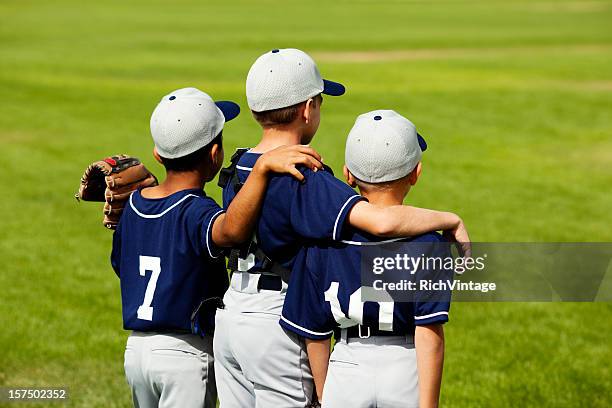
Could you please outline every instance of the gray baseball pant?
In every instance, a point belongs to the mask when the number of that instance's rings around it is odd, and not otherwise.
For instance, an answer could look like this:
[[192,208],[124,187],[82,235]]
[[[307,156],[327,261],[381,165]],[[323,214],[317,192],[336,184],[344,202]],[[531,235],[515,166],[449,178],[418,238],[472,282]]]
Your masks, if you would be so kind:
[[418,408],[419,395],[418,390],[418,377],[416,353],[412,336],[377,337],[346,339],[344,329],[344,335],[335,345],[332,353],[323,392],[322,403],[322,408],[367,408],[371,407],[384,408]]
[[176,407],[187,408],[216,408],[217,394],[213,366],[214,362],[212,344],[212,337],[208,336],[202,338],[198,335],[188,334],[145,333],[135,331],[129,337],[126,345],[124,366],[127,380],[132,392],[133,401],[135,408],[151,408],[155,407],[164,408]]
[[297,408],[309,405],[313,392],[313,382],[303,339],[293,333],[287,332],[280,326],[279,321],[286,290],[279,291],[257,290],[257,280],[260,275],[236,272],[232,276],[231,286],[224,298],[225,308],[216,311],[216,329],[214,341],[215,369],[219,394],[220,408]]

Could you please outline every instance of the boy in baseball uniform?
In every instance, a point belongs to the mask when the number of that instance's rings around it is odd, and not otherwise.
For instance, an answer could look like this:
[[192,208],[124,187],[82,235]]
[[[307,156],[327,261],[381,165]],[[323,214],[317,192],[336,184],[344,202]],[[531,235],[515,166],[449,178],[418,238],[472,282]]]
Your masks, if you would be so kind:
[[[350,226],[377,236],[404,236],[420,234],[432,230],[451,230],[460,242],[469,242],[463,223],[455,214],[399,205],[384,207],[372,204],[334,176],[329,168],[316,172],[302,167],[303,183],[282,175],[270,180],[253,239],[247,245],[233,251],[229,264],[232,274],[229,288],[224,297],[225,307],[216,313],[217,335],[214,342],[215,364],[221,408],[264,407],[303,407],[310,404],[313,394],[312,374],[306,352],[307,348],[321,346],[316,342],[306,341],[278,324],[287,290],[287,280],[301,247],[317,242],[339,241],[344,229]],[[296,49],[274,49],[258,58],[249,71],[246,83],[247,101],[254,117],[262,129],[261,139],[254,148],[241,150],[234,155],[223,193],[224,206],[232,203],[241,184],[247,181],[262,154],[281,145],[310,144],[319,126],[323,95],[340,96],[346,91],[341,84],[322,79],[316,64],[308,54]]]
[[[437,406],[441,381],[444,349],[443,325],[448,319],[451,293],[443,292],[429,297],[430,301],[398,302],[367,300],[368,287],[362,285],[362,251],[393,242],[413,243],[405,246],[414,257],[427,256],[431,258],[448,259],[450,251],[442,235],[434,232],[403,239],[384,240],[348,226],[335,245],[317,244],[304,247],[295,263],[281,318],[282,327],[307,339],[318,340],[329,339],[335,331],[337,341],[331,355],[322,398],[322,407],[340,408],[349,406],[353,408],[384,407],[428,408]],[[390,110],[379,110],[360,115],[348,136],[344,172],[348,183],[359,188],[360,193],[372,203],[383,207],[400,205],[421,174],[421,156],[427,145],[409,120]]]
[[215,407],[217,398],[213,366],[212,337],[215,307],[207,307],[207,302],[222,296],[228,285],[224,259],[220,248],[238,244],[249,237],[260,208],[269,173],[277,171],[300,174],[294,167],[298,164],[314,169],[321,166],[313,150],[305,146],[282,148],[265,154],[253,169],[253,175],[225,211],[203,192],[204,184],[214,178],[223,163],[222,131],[225,123],[238,115],[240,107],[232,102],[215,102],[206,93],[194,88],[178,89],[162,98],[151,117],[151,131],[155,145],[154,155],[166,168],[166,179],[158,186],[141,189],[131,194],[114,235],[111,262],[120,280],[124,329],[133,331],[128,339],[125,354],[125,371],[136,407]]

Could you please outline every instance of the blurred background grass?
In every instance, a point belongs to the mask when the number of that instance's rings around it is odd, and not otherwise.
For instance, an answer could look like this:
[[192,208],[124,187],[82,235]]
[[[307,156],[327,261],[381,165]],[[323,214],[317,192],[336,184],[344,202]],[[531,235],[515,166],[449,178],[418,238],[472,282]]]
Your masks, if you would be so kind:
[[[260,131],[248,115],[243,86],[248,68],[258,55],[272,48],[298,47],[314,56],[325,76],[345,83],[349,92],[343,98],[326,98],[321,128],[313,144],[338,173],[342,167],[344,139],[357,114],[376,108],[393,108],[412,120],[429,142],[422,178],[407,200],[414,205],[455,211],[463,216],[475,241],[612,241],[612,1],[306,1],[107,1],[103,2],[4,0],[0,3],[0,209],[0,255],[4,266],[0,278],[0,386],[70,386],[72,406],[125,407],[131,403],[122,368],[125,333],[121,329],[119,286],[108,262],[111,234],[100,226],[100,208],[72,200],[82,170],[91,160],[122,151],[138,156],[159,176],[164,173],[152,158],[148,119],[159,98],[176,87],[197,86],[219,99],[236,99],[247,114],[227,127],[226,150],[254,144]],[[611,405],[612,307],[608,304],[455,304],[447,333],[447,354],[442,397],[442,406],[465,407],[545,406],[550,407],[606,407]],[[211,183],[206,191],[219,200],[219,189]]]

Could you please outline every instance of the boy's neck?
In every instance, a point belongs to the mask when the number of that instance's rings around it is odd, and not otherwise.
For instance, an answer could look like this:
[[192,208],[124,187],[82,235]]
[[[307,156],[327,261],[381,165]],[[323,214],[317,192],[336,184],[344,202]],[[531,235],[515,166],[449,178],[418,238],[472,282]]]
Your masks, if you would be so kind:
[[162,183],[157,186],[144,189],[141,192],[142,196],[146,198],[163,198],[180,191],[191,189],[204,189],[205,182],[198,172],[167,172],[166,178]]
[[256,146],[251,149],[252,152],[259,153],[264,153],[284,145],[296,145],[301,143],[302,134],[293,127],[286,127],[274,127],[264,128],[261,140]]
[[401,192],[391,190],[365,191],[360,189],[360,193],[363,197],[367,198],[370,203],[377,206],[386,207],[397,205],[402,205],[405,197],[403,193]]

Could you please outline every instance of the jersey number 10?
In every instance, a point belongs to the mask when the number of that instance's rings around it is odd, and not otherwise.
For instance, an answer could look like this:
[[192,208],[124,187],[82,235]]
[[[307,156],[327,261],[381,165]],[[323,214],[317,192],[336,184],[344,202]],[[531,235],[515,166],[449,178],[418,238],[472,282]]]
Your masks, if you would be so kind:
[[152,321],[153,317],[153,307],[151,306],[161,268],[161,262],[159,257],[143,256],[139,256],[139,270],[140,276],[145,276],[147,271],[151,271],[151,276],[147,285],[143,302],[138,308],[137,313],[137,318],[143,320]]
[[325,299],[329,304],[334,318],[341,328],[345,328],[359,324],[363,324],[364,302],[362,298],[367,298],[372,297],[373,299],[383,296],[388,299],[387,301],[371,300],[379,304],[379,309],[378,320],[379,330],[388,331],[393,331],[393,322],[394,302],[390,295],[385,291],[376,291],[370,287],[361,287],[351,294],[349,298],[348,311],[346,315],[342,310],[338,296],[339,286],[339,282],[331,282],[329,289],[324,293]]

